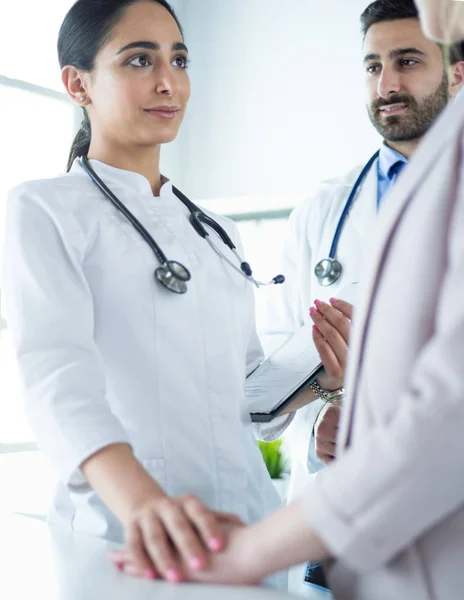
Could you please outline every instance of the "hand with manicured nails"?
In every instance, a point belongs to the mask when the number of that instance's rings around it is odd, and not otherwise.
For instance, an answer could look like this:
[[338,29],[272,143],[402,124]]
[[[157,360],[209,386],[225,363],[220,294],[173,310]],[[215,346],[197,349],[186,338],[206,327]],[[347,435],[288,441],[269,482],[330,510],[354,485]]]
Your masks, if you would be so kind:
[[[336,381],[343,381],[347,362],[349,338],[353,311],[353,306],[344,301],[331,298],[329,304],[316,300],[315,307],[311,307],[310,312],[310,317],[314,323],[313,332],[313,339],[324,366],[326,376]],[[328,389],[320,380],[320,385],[326,389]]]
[[[347,361],[350,331],[353,312],[353,306],[344,301],[331,298],[329,304],[316,300],[315,307],[310,308],[310,317],[314,323],[313,332],[313,339],[320,356],[325,372],[317,379],[323,389],[334,390],[343,387]],[[340,413],[340,406],[334,405],[328,405],[321,412],[315,424],[315,449],[317,457],[326,464],[330,463],[336,456],[336,443]]]
[[[203,569],[193,569],[189,563],[183,563],[184,580],[201,583],[237,585],[250,585],[259,584],[266,576],[307,560],[319,560],[331,557],[330,553],[318,536],[306,523],[303,508],[300,500],[275,512],[261,521],[250,526],[226,521],[220,522],[225,542],[223,551],[209,554],[207,563]],[[111,553],[110,557],[115,565],[124,572],[131,572],[133,556],[126,549],[117,553]],[[182,558],[178,556],[179,563]]]
[[[206,583],[225,583],[235,585],[252,585],[258,583],[259,579],[252,571],[252,558],[248,554],[240,533],[247,528],[236,519],[228,520],[228,516],[221,523],[222,536],[226,541],[223,551],[210,553],[202,568],[198,568],[191,562],[184,562],[178,554],[178,563],[182,565],[182,581]],[[153,567],[144,573],[139,566],[135,566],[134,557],[127,546],[124,550],[109,553],[109,558],[118,569],[127,574],[141,577],[145,576],[154,579],[160,578],[159,574],[154,572]],[[172,579],[172,582],[177,583],[181,581]]]
[[188,495],[178,498],[161,497],[146,501],[135,511],[132,518],[126,527],[125,538],[126,542],[123,550],[110,552],[109,557],[118,569],[129,575],[154,579],[162,578],[174,583],[182,582],[189,571],[198,571],[207,568],[212,553],[219,553],[225,549],[225,537],[223,531],[224,524],[239,526],[243,525],[239,518],[233,515],[211,511],[195,496]]

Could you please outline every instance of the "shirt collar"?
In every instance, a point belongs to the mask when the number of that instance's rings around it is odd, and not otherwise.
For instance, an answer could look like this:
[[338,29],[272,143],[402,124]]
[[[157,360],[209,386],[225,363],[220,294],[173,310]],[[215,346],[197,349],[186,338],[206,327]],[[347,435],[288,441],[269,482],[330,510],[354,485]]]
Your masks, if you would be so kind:
[[408,162],[407,158],[395,150],[391,148],[384,143],[380,149],[379,162],[379,170],[383,178],[390,178],[390,171],[393,166],[399,161],[406,163]]
[[[111,188],[127,189],[137,194],[147,197],[153,197],[153,194],[150,183],[142,174],[120,169],[94,159],[90,159],[89,162],[91,166],[100,178]],[[160,193],[160,197],[172,195],[172,184],[168,181],[161,186]],[[71,172],[76,172],[83,173],[88,176],[84,170],[80,163],[80,159],[76,158],[72,165]]]

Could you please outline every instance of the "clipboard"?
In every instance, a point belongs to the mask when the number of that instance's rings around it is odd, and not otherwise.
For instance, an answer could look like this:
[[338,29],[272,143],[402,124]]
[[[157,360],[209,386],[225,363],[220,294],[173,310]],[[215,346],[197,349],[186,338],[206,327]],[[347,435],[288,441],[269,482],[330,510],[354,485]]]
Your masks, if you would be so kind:
[[312,323],[307,323],[259,366],[246,378],[245,387],[245,396],[252,421],[259,423],[268,423],[278,416],[293,400],[321,374],[323,367],[317,350],[312,340]]
[[[324,369],[312,338],[312,322],[308,322],[295,333],[289,339],[246,378],[245,387],[245,395],[252,421],[258,423],[269,423],[279,415],[302,391],[316,380]],[[358,291],[358,282],[353,281],[337,293],[337,297],[355,305]]]

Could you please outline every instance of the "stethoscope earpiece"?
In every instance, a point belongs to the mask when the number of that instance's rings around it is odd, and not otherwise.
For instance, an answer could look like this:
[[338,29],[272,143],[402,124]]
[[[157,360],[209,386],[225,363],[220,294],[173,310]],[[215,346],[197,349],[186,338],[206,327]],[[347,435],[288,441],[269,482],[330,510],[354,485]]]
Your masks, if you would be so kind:
[[275,284],[283,284],[285,281],[285,276],[281,274],[280,274],[273,278],[274,285]]
[[244,274],[248,277],[252,277],[252,270],[248,262],[242,262],[240,266],[241,269]]

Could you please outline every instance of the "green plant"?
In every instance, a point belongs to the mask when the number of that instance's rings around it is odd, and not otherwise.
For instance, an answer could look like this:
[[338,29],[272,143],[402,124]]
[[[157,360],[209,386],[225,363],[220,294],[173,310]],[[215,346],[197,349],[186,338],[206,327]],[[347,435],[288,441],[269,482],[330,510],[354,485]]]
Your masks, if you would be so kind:
[[269,474],[272,479],[281,479],[287,468],[287,463],[282,451],[282,440],[277,440],[272,442],[267,442],[257,441]]

